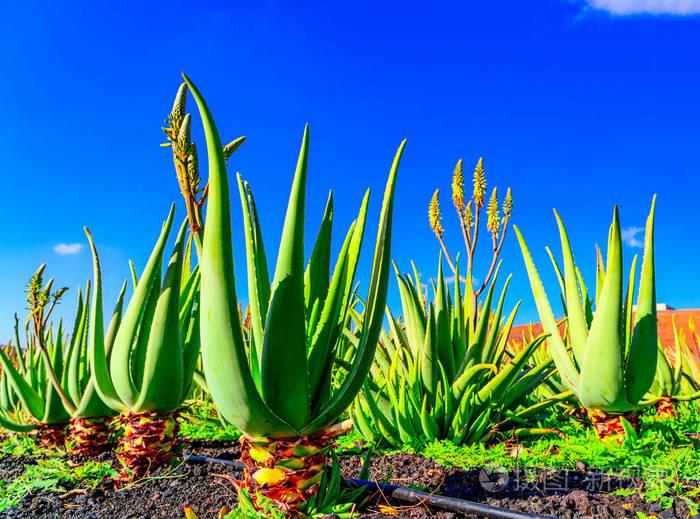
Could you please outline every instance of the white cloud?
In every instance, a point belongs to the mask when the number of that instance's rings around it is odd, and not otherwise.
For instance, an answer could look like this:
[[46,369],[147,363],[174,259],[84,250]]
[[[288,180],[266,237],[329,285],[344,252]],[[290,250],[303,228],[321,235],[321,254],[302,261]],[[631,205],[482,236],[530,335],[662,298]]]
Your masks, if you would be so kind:
[[60,255],[73,255],[77,254],[82,250],[83,246],[81,243],[59,243],[53,247],[54,252]]
[[606,11],[615,15],[636,15],[641,14],[664,15],[674,15],[679,16],[700,14],[700,0],[585,0],[588,5],[593,9]]
[[641,227],[629,227],[622,229],[621,233],[622,241],[626,244],[631,247],[638,248],[643,248],[643,243],[638,237],[645,229]]

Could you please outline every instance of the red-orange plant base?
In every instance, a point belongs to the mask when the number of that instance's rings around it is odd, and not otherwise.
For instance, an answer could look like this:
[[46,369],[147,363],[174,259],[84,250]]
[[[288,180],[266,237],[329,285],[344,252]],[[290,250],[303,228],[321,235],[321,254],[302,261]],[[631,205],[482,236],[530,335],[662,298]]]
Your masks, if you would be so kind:
[[119,440],[116,456],[122,467],[118,481],[126,482],[141,478],[148,475],[157,468],[167,463],[172,458],[177,436],[178,424],[173,414],[164,415],[148,411],[124,414],[119,418],[123,428],[123,434]]
[[104,452],[110,447],[110,436],[111,432],[109,424],[112,418],[103,417],[99,418],[75,418],[70,421],[67,432],[65,443],[67,452],[72,455],[84,457],[88,457],[95,456]]

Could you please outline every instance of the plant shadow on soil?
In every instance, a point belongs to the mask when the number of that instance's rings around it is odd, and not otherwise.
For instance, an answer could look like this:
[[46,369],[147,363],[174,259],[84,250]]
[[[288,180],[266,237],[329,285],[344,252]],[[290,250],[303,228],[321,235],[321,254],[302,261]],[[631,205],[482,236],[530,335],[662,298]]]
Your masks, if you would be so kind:
[[[606,476],[589,470],[527,473],[521,470],[507,472],[508,484],[491,488],[479,469],[464,470],[445,467],[430,459],[405,453],[373,457],[370,477],[377,482],[390,483],[520,511],[566,518],[591,517],[642,517],[687,518],[691,512],[683,500],[675,499],[670,507],[662,510],[658,505],[644,501],[634,490],[641,482],[635,479]],[[68,484],[60,485],[60,491],[40,488],[25,496],[14,506],[8,507],[0,514],[1,518],[74,518],[79,519],[184,518],[183,505],[188,503],[201,519],[214,518],[222,507],[235,505],[235,490],[228,478],[240,478],[240,472],[232,467],[219,464],[182,464],[158,470],[153,477],[118,491],[106,480],[93,489],[85,490]],[[361,517],[454,518],[467,516],[394,501],[376,493],[369,498]],[[238,443],[226,441],[181,440],[181,452],[234,460],[238,455]],[[0,478],[7,485],[39,460],[27,457],[0,456]],[[347,477],[358,477],[362,457],[355,455],[341,458],[342,473]],[[113,453],[106,453],[101,460],[114,462]],[[619,489],[628,489],[625,495],[615,495],[610,492]],[[80,462],[65,456],[65,462]]]

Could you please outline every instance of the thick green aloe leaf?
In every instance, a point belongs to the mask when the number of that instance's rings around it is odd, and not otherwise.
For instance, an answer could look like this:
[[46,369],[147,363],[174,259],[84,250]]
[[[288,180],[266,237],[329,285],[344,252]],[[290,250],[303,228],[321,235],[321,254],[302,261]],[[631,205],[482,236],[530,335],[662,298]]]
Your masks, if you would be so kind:
[[[125,406],[118,396],[109,371],[109,353],[105,342],[104,331],[102,292],[101,267],[98,254],[90,230],[84,228],[90,246],[93,260],[93,278],[94,284],[91,304],[88,347],[91,371],[96,391],[104,403],[115,412],[120,412],[124,410]],[[117,304],[120,314],[123,298],[123,288]],[[79,409],[81,414],[85,409]]]
[[272,286],[265,330],[261,363],[261,392],[266,405],[277,415],[299,430],[310,421],[310,400],[308,378],[306,344],[306,322],[304,296],[304,222],[305,193],[309,134],[308,125],[305,129],[283,228]]
[[141,388],[143,381],[144,370],[151,327],[154,322],[154,317],[161,290],[162,266],[159,262],[152,276],[149,292],[144,305],[144,309],[139,318],[136,335],[131,348],[130,367],[131,379],[136,389]]
[[37,425],[31,424],[24,424],[18,423],[11,419],[10,417],[6,416],[4,412],[0,410],[0,429],[8,430],[13,432],[24,433],[31,431],[36,429]]
[[116,334],[121,322],[124,298],[128,282],[124,281],[121,288],[116,301],[113,313],[108,326],[104,341],[107,358],[109,358]]
[[506,397],[505,392],[516,377],[521,374],[522,369],[527,361],[535,350],[545,341],[547,335],[541,335],[522,349],[507,365],[503,366],[497,374],[477,392],[477,401],[480,403],[487,403],[491,400],[500,401]]
[[454,357],[456,369],[455,376],[459,376],[463,371],[465,365],[468,336],[469,332],[463,310],[460,274],[460,261],[458,255],[455,261],[454,301],[452,311],[452,336],[451,340],[454,348]]
[[491,320],[492,304],[496,284],[502,263],[499,261],[494,273],[492,281],[483,304],[481,311],[479,313],[474,333],[470,338],[467,353],[467,366],[477,363],[481,363],[486,357],[484,350],[488,334],[489,324]]
[[[44,398],[45,403],[44,412],[41,422],[47,424],[59,424],[66,423],[69,418],[69,411],[65,408],[74,405],[67,398],[65,405],[51,379],[47,374],[46,387]],[[48,361],[50,364],[45,368],[47,373],[49,369],[53,370],[58,380],[60,380],[64,369],[61,325],[57,336],[57,343],[49,349],[51,357]],[[45,355],[44,359],[46,362],[47,358]],[[74,410],[74,406],[70,409]]]
[[[81,361],[81,365],[83,365],[87,375],[87,380],[84,388],[81,389],[80,395],[80,399],[74,402],[76,407],[71,417],[91,418],[111,416],[115,411],[105,404],[99,395],[95,386],[94,373],[90,367],[91,361],[91,354],[88,347],[90,342],[90,329],[91,319],[89,305],[89,298],[90,290],[86,290],[85,318],[82,341],[85,345],[84,349],[87,354]],[[115,332],[120,318],[124,295],[126,287],[126,282],[124,282],[118,296],[110,326]],[[106,352],[109,352],[109,347],[105,346]]]
[[572,348],[577,363],[580,367],[583,359],[583,353],[588,335],[588,327],[584,308],[579,289],[577,272],[573,254],[568,235],[558,212],[554,210],[555,217],[558,225],[561,243],[564,266],[564,278],[566,309],[568,321],[569,332],[569,336],[571,340]]
[[[85,311],[81,313],[81,318],[77,328],[74,329],[68,356],[68,366],[63,376],[66,383],[67,394],[75,406],[79,403],[82,397],[83,388],[81,387],[80,372],[80,368],[81,362],[84,358],[84,354],[87,350],[87,341],[89,321],[89,313],[86,306]],[[88,281],[85,292],[85,300],[89,302],[91,290],[91,286]]]
[[333,214],[333,197],[331,192],[329,194],[324,213],[319,231],[308,263],[304,274],[305,304],[308,313],[318,300],[321,306],[324,302],[329,288],[330,276],[331,250],[331,245]]
[[580,380],[577,395],[583,406],[604,411],[624,411],[628,406],[625,388],[624,365],[624,340],[622,328],[623,284],[622,246],[618,209],[615,207],[609,235],[606,272],[584,353]]
[[365,316],[360,334],[361,338],[350,370],[340,386],[331,396],[327,404],[323,407],[318,415],[302,432],[306,434],[316,431],[336,420],[350,404],[362,386],[372,364],[385,310],[391,266],[391,239],[395,186],[398,169],[406,141],[404,139],[395,155],[385,190],[375,248],[369,292],[366,302]]
[[402,304],[403,316],[405,320],[405,329],[410,349],[415,357],[423,347],[427,324],[425,308],[422,303],[422,299],[419,292],[423,289],[414,285],[409,275],[401,275],[395,263],[394,269],[399,288],[399,292]]
[[[438,272],[436,281],[435,304],[435,327],[433,339],[436,343],[437,357],[446,372],[449,379],[453,379],[457,369],[455,365],[454,353],[451,342],[450,315],[450,306],[447,299],[449,295],[443,271],[442,254],[440,254],[438,265]],[[420,293],[420,285],[418,288]]]
[[252,342],[254,350],[251,354],[252,375],[259,390],[260,387],[260,369],[265,325],[270,297],[270,282],[267,261],[260,224],[257,214],[253,193],[249,185],[243,182],[241,176],[237,174],[237,179],[243,215],[244,231],[245,238],[249,304],[251,320]]
[[656,372],[654,380],[649,391],[656,396],[672,395],[673,393],[675,379],[674,378],[674,370],[667,358],[661,344],[658,345]]
[[436,332],[436,324],[434,304],[430,302],[427,313],[427,322],[424,340],[418,359],[420,363],[420,371],[423,388],[432,401],[434,400],[438,382],[440,377],[439,366],[439,356]]
[[635,288],[636,267],[637,265],[638,257],[636,254],[633,258],[628,279],[628,285],[624,307],[624,313],[625,319],[624,324],[625,358],[628,356],[631,344],[632,335],[633,331],[632,327],[633,311],[633,300]]
[[347,280],[346,272],[348,267],[350,246],[354,235],[354,231],[357,221],[351,224],[335,265],[332,279],[316,330],[311,340],[311,347],[308,359],[309,381],[310,393],[313,397],[314,403],[318,402],[321,395],[320,389],[322,382],[329,374],[328,363],[334,346],[341,328],[338,323],[340,315],[343,311],[345,287]]
[[547,340],[551,354],[562,378],[562,381],[568,389],[577,392],[579,383],[579,373],[568,352],[560,333],[543,285],[529,250],[519,229],[514,225],[514,231],[518,240],[525,263],[531,287],[540,319],[544,330],[549,336]]
[[185,329],[190,318],[194,302],[199,293],[199,285],[200,279],[198,265],[190,274],[189,276],[185,276],[183,271],[182,280],[187,279],[187,284],[183,287],[181,284],[181,288],[179,302],[179,326],[181,330]]
[[138,284],[138,279],[139,279],[137,271],[134,262],[131,260],[129,260],[129,264],[130,272],[133,288],[135,290]]
[[[82,324],[84,316],[84,312],[87,312],[88,304],[84,303],[82,288],[78,286],[78,298],[75,317],[70,339],[65,355],[68,363],[70,364],[76,343],[78,342],[78,337],[81,335],[78,330]],[[68,392],[68,370],[64,370],[61,382],[64,391]]]
[[[481,362],[487,363],[495,361],[499,353],[499,340],[502,324],[502,317],[505,300],[512,277],[510,274],[506,280],[502,289],[496,308],[491,318],[491,327],[487,336],[482,352]],[[496,276],[494,276],[492,283],[495,284],[496,280]]]
[[630,348],[625,367],[625,376],[627,387],[627,397],[632,404],[639,401],[649,388],[654,378],[657,355],[658,332],[657,327],[655,274],[654,243],[654,227],[656,196],[654,196],[646,225],[644,252],[635,321]]
[[193,314],[189,322],[189,325],[183,340],[184,341],[182,354],[183,358],[183,391],[181,397],[184,400],[189,392],[194,374],[199,358],[201,342],[200,339],[200,303],[195,302],[192,312]]
[[158,297],[148,340],[148,344],[143,372],[143,382],[135,408],[138,411],[144,410],[164,412],[175,410],[182,402],[183,384],[183,363],[179,319],[180,283],[182,275],[182,266],[187,225],[187,219],[182,224],[176,239],[173,253],[168,264],[162,289]]
[[[369,190],[367,190],[362,201],[357,219],[356,218],[348,255],[348,263],[345,275],[346,279],[342,304],[346,307],[350,304],[350,300],[354,291],[358,288],[354,286],[356,274],[359,263],[363,240],[366,227],[367,215],[370,194]],[[338,317],[338,324],[345,319],[345,312]]]
[[203,367],[208,387],[217,408],[224,418],[249,436],[288,436],[294,433],[293,428],[274,415],[263,402],[250,373],[244,339],[239,316],[235,285],[231,231],[230,199],[228,180],[220,138],[209,109],[195,85],[184,76],[196,102],[202,119],[207,143],[209,182],[209,190],[202,256],[200,264],[201,282],[201,317],[200,330]]
[[115,339],[110,360],[110,372],[113,385],[120,399],[128,408],[135,404],[139,394],[139,389],[135,386],[132,376],[132,347],[139,331],[139,325],[143,328],[142,318],[146,311],[149,294],[161,267],[163,252],[174,217],[175,207],[173,203],[167,219],[163,226],[159,237],[130,300]]

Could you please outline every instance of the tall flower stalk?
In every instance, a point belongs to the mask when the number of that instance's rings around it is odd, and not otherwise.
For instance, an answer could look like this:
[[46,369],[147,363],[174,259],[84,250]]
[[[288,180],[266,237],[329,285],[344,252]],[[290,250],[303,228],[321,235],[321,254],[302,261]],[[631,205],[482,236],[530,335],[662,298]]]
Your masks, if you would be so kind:
[[[460,229],[466,250],[466,275],[458,277],[466,286],[467,295],[472,306],[476,309],[479,297],[489,285],[495,272],[513,212],[513,199],[511,189],[508,189],[501,205],[499,204],[497,187],[493,189],[487,203],[487,181],[482,157],[475,166],[472,178],[472,195],[467,201],[465,193],[465,183],[462,158],[458,161],[453,172],[452,185],[452,202],[458,217]],[[429,205],[429,223],[441,247],[447,262],[454,275],[458,275],[456,264],[451,255],[444,238],[445,230],[442,224],[442,216],[439,199],[440,190],[436,188]],[[481,282],[474,286],[474,262],[484,217],[486,220],[485,228],[490,237],[491,260],[487,271]]]
[[[198,256],[201,256],[204,226],[202,208],[206,200],[208,191],[208,184],[202,187],[199,169],[199,163],[196,143],[192,142],[191,131],[192,123],[190,114],[186,112],[186,106],[188,89],[187,84],[183,82],[178,89],[171,112],[165,122],[163,129],[168,141],[160,146],[171,148],[173,155],[173,161],[180,190],[185,202],[191,234],[194,240]],[[224,159],[226,162],[245,141],[245,136],[240,136],[222,148]]]

